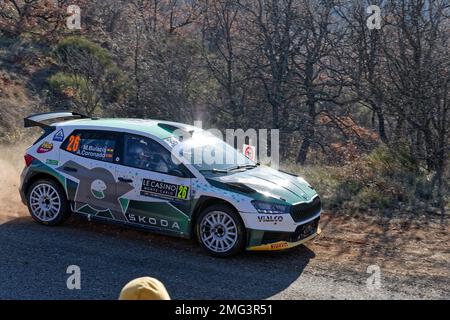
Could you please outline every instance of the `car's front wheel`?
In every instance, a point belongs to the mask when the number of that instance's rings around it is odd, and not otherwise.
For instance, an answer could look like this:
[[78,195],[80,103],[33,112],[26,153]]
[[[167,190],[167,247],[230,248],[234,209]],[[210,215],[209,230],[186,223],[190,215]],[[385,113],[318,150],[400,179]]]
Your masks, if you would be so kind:
[[42,179],[33,183],[28,190],[27,198],[28,208],[33,219],[39,223],[47,225],[57,225],[63,223],[70,216],[70,208],[64,191],[60,185],[54,181],[49,179]]
[[239,253],[244,249],[246,240],[245,228],[241,219],[237,212],[231,208],[225,205],[214,205],[203,210],[200,214],[197,220],[196,229],[197,238],[203,248],[211,254],[220,257],[228,257]]

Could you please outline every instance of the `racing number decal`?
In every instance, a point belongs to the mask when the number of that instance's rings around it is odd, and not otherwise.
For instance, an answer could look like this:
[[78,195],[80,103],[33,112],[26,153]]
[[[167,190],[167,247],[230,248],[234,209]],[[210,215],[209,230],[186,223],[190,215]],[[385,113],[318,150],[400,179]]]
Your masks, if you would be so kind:
[[70,152],[74,152],[78,151],[79,147],[80,140],[80,136],[75,136],[71,135],[69,139],[69,143],[66,149],[66,150]]
[[188,188],[189,187],[185,186],[180,185],[179,187],[178,185],[178,191],[177,195],[178,199],[186,199],[187,197]]

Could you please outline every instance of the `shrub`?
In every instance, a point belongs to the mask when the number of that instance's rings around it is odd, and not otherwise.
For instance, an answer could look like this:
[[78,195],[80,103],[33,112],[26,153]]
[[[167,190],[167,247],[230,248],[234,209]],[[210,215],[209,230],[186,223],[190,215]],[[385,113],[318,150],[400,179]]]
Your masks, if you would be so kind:
[[55,51],[55,53],[59,61],[59,63],[62,67],[67,66],[71,70],[79,68],[80,73],[87,71],[83,68],[85,65],[81,59],[89,59],[87,60],[95,59],[99,65],[105,68],[111,67],[112,63],[112,59],[108,51],[89,40],[82,37],[72,36],[64,39],[59,43]]
[[78,111],[91,115],[99,108],[109,104],[113,104],[119,100],[123,91],[125,81],[121,72],[113,63],[112,58],[107,51],[93,42],[81,37],[68,37],[60,42],[55,52],[61,71],[51,77],[49,80],[50,87],[57,93],[64,96],[72,102]]
[[[380,146],[369,154],[353,162],[349,162],[341,167],[325,166],[288,166],[287,170],[304,176],[317,190],[324,202],[325,208],[332,209],[352,209],[361,210],[390,208],[394,209],[407,208],[407,210],[415,211],[415,206],[422,205],[431,198],[431,192],[429,179],[425,171],[420,169],[402,148],[393,151],[384,146]],[[427,205],[432,206],[433,202]]]

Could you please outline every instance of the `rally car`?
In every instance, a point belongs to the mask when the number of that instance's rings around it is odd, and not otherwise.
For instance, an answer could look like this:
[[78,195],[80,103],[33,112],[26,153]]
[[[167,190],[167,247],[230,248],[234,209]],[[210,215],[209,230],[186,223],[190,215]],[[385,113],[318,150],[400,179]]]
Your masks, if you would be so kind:
[[[316,192],[303,178],[255,163],[234,148],[208,132],[193,126],[167,121],[132,119],[106,119],[89,117],[73,112],[55,112],[33,115],[24,119],[25,127],[41,127],[45,133],[26,151],[25,158],[26,165],[21,177],[20,194],[32,217],[39,223],[51,226],[61,224],[73,213],[80,214],[91,220],[105,221],[185,238],[196,238],[204,249],[214,255],[222,257],[230,256],[245,250],[279,250],[294,247],[316,236],[320,231],[321,200]],[[227,161],[206,161],[205,150],[211,155],[224,154]]]

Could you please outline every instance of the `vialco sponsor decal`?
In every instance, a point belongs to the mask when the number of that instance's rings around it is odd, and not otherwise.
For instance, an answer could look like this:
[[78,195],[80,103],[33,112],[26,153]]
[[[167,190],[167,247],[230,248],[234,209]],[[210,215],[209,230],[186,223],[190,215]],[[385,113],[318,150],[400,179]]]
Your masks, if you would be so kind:
[[187,199],[189,191],[189,187],[187,186],[179,185],[158,181],[147,179],[143,179],[141,191],[141,195],[146,196],[156,196],[171,199],[179,199],[183,200]]
[[259,216],[257,217],[259,222],[266,223],[272,223],[277,224],[275,223],[281,222],[283,221],[283,217],[284,216],[263,215],[265,216]]

